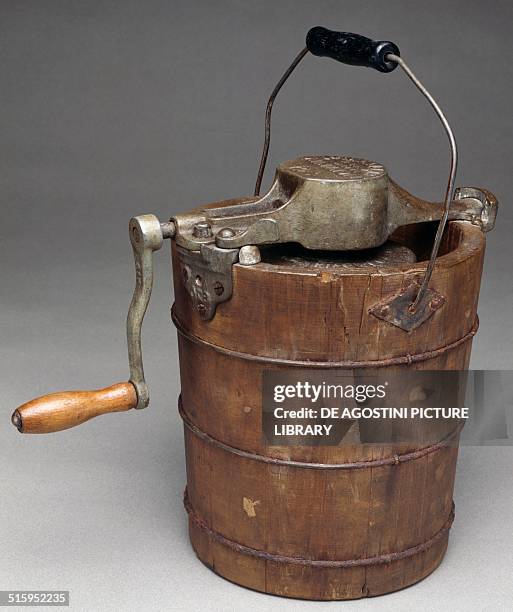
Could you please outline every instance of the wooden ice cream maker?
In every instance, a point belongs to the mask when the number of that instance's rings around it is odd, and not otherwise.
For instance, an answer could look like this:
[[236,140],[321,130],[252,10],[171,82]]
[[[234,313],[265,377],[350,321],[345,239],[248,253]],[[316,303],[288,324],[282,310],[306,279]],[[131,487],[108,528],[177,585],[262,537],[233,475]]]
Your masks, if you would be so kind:
[[[316,27],[307,34],[306,44],[271,94],[266,113],[266,138],[254,196],[214,203],[175,216],[163,224],[152,214],[132,218],[129,231],[135,259],[136,285],[127,321],[130,380],[100,390],[55,393],[28,402],[14,411],[12,422],[23,433],[48,433],[72,427],[100,414],[146,407],[150,401],[142,364],[141,327],[152,289],[154,252],[168,239],[171,243],[175,301],[171,313],[178,332],[182,392],[177,405],[184,423],[187,479],[184,501],[189,518],[190,539],[198,557],[218,574],[241,585],[272,594],[315,600],[351,599],[387,593],[415,583],[433,571],[443,559],[454,514],[452,497],[460,431],[454,428],[426,444],[365,444],[356,439],[336,446],[269,446],[262,437],[262,378],[264,371],[301,373],[346,370],[357,376],[364,371],[395,372],[468,369],[472,339],[478,328],[477,307],[485,245],[485,233],[494,227],[497,199],[487,190],[468,187],[453,190],[458,156],[454,136],[440,108],[401,57],[396,44]],[[424,95],[444,125],[451,149],[451,167],[443,203],[427,202],[397,186],[380,163],[336,155],[311,155],[280,164],[268,193],[259,196],[269,146],[271,110],[278,91],[302,59],[309,53],[389,73],[399,65]]]

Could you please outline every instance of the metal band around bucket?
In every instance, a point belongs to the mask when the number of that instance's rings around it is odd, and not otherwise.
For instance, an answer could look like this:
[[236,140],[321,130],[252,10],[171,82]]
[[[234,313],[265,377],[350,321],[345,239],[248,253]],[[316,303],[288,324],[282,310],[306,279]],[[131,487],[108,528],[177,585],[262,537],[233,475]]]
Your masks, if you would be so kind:
[[421,353],[409,354],[377,360],[348,361],[319,361],[282,359],[251,354],[230,349],[214,344],[195,335],[188,331],[178,318],[174,304],[171,310],[171,318],[179,334],[188,340],[196,344],[206,346],[220,353],[232,357],[256,362],[293,367],[307,367],[313,369],[321,368],[326,369],[347,368],[345,369],[373,368],[415,363],[432,359],[456,348],[472,339],[478,331],[479,321],[477,314],[473,325],[469,332],[457,340],[441,347]]
[[186,488],[184,494],[184,506],[192,522],[201,530],[205,532],[213,539],[238,553],[247,555],[275,563],[282,563],[323,568],[341,568],[364,567],[385,564],[405,559],[416,555],[425,552],[447,535],[454,520],[454,502],[448,518],[442,528],[427,540],[415,546],[403,550],[360,559],[336,560],[322,560],[280,555],[249,547],[234,541],[211,529],[206,523],[194,510],[190,502]]
[[341,469],[345,470],[360,469],[396,465],[421,458],[448,446],[456,440],[463,427],[464,422],[460,422],[454,430],[437,443],[409,452],[378,459],[339,463],[319,463],[298,461],[273,457],[243,450],[229,445],[209,435],[194,424],[184,410],[181,394],[178,401],[178,410],[186,428],[197,437],[209,444],[231,454],[237,455],[243,458],[269,464],[308,469]]

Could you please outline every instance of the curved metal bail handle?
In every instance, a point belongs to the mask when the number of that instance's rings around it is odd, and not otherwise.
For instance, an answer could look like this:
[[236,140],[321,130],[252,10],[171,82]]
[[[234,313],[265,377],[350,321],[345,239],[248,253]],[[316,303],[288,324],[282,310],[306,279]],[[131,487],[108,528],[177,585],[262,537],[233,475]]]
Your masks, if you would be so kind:
[[346,32],[336,32],[320,26],[316,26],[310,29],[306,37],[306,46],[299,52],[276,85],[269,98],[266,109],[265,120],[265,133],[264,144],[254,192],[255,197],[259,195],[268,155],[271,131],[271,115],[274,102],[280,90],[297,66],[309,51],[315,56],[326,56],[349,65],[369,67],[385,73],[392,72],[398,64],[387,59],[388,54],[400,55],[399,49],[395,43],[388,41],[375,41],[362,35]]
[[453,132],[447,119],[439,106],[433,97],[415,75],[411,69],[399,55],[388,53],[387,59],[398,64],[408,77],[428,101],[438,117],[442,124],[449,140],[451,156],[450,169],[445,195],[444,206],[444,212],[439,222],[432,249],[429,262],[418,292],[414,300],[409,307],[409,312],[414,313],[424,297],[426,292],[435,266],[438,253],[445,228],[449,215],[451,203],[453,198],[454,187],[458,161],[458,154],[456,141]]
[[326,56],[346,64],[373,68],[384,73],[391,72],[399,65],[431,105],[441,122],[449,139],[451,152],[451,166],[445,196],[444,212],[438,226],[429,262],[418,292],[409,307],[409,312],[414,313],[426,293],[433,271],[448,217],[453,194],[457,165],[457,147],[453,132],[444,114],[435,100],[400,56],[399,48],[391,41],[375,41],[357,34],[332,31],[317,25],[309,31],[306,38],[306,47],[296,56],[275,87],[270,96],[266,107],[264,144],[255,186],[254,195],[259,195],[269,151],[271,130],[271,119],[273,104],[279,92],[296,67],[309,51],[316,56]]
[[308,48],[304,47],[298,54],[280,79],[270,95],[266,108],[265,121],[265,133],[263,149],[255,186],[254,191],[254,196],[259,196],[260,194],[261,185],[267,161],[270,143],[271,129],[271,119],[273,104],[279,92],[291,74],[308,52]]

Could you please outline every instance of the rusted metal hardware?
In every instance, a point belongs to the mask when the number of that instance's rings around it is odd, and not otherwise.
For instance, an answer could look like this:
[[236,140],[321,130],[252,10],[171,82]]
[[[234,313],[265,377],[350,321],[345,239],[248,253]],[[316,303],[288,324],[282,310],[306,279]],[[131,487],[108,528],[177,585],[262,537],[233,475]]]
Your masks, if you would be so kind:
[[[369,313],[402,329],[408,333],[420,326],[432,316],[446,302],[446,298],[426,285],[426,280],[432,276],[428,272],[430,265],[434,270],[434,265],[439,248],[439,241],[436,237],[427,271],[419,282],[411,285],[397,295],[376,304],[369,309]],[[484,189],[469,187],[455,189],[453,202],[448,214],[448,219],[454,219],[456,214],[461,215],[461,219],[469,222],[479,227],[484,233],[492,230],[495,224],[498,205],[497,200],[492,193]],[[465,201],[465,209],[456,211],[456,207]],[[409,194],[404,193],[404,201],[407,202]]]
[[447,535],[453,523],[455,515],[454,501],[449,515],[444,525],[429,539],[416,545],[406,549],[364,558],[336,560],[302,558],[297,556],[289,556],[272,553],[262,550],[252,548],[230,539],[210,527],[197,513],[192,506],[189,498],[187,488],[184,492],[183,502],[190,519],[199,529],[207,533],[209,537],[225,546],[245,555],[262,559],[274,563],[282,563],[320,568],[341,568],[366,567],[387,564],[414,556],[425,552]]
[[188,340],[198,345],[204,345],[219,353],[253,362],[274,364],[289,367],[303,367],[329,369],[335,369],[342,368],[346,369],[375,368],[400,365],[409,365],[430,360],[446,353],[471,340],[477,333],[479,326],[479,321],[477,317],[470,331],[456,341],[432,350],[419,353],[406,354],[400,356],[374,360],[320,361],[286,359],[267,356],[261,356],[232,350],[209,342],[190,333],[176,317],[174,306],[171,310],[171,318],[179,333]]
[[446,298],[439,293],[427,287],[423,299],[415,310],[411,307],[420,290],[420,284],[414,283],[396,296],[385,300],[376,304],[369,309],[369,313],[402,329],[409,332],[419,327],[440,308],[445,304]]
[[182,275],[182,280],[192,300],[193,306],[202,319],[209,320],[214,316],[217,305],[229,299],[232,295],[232,265],[237,262],[239,255],[239,249],[221,249],[212,244],[202,244],[199,251],[192,251],[179,247],[177,249]]
[[[420,326],[445,304],[446,298],[426,285],[427,270],[424,277],[417,283],[411,285],[395,296],[382,301],[374,305],[369,309],[369,313],[409,333]],[[498,205],[497,200],[492,193],[484,189],[469,187],[455,189],[453,205],[450,209],[448,218],[453,220],[455,214],[460,214],[462,219],[479,227],[484,233],[492,230],[495,224]],[[436,238],[428,268],[434,264],[439,248],[439,244]],[[465,200],[465,211],[456,212],[455,208]]]
[[156,216],[151,214],[147,214],[131,218],[129,225],[129,234],[134,256],[136,280],[133,296],[128,312],[126,325],[127,335],[128,358],[130,371],[130,382],[134,385],[137,395],[137,408],[146,408],[149,403],[149,390],[145,381],[142,356],[141,338],[142,324],[151,294],[153,283],[153,252],[160,249],[164,239],[172,237],[175,231],[174,222],[161,224]]
[[319,463],[299,461],[269,456],[243,450],[229,445],[211,436],[194,424],[186,413],[180,396],[178,402],[178,410],[185,427],[196,436],[209,444],[226,452],[251,460],[270,464],[303,469],[312,469],[349,470],[375,468],[386,466],[396,466],[403,463],[419,459],[457,443],[457,439],[464,426],[464,422],[460,421],[453,430],[440,441],[411,452],[397,454],[379,459],[364,460],[342,463]]

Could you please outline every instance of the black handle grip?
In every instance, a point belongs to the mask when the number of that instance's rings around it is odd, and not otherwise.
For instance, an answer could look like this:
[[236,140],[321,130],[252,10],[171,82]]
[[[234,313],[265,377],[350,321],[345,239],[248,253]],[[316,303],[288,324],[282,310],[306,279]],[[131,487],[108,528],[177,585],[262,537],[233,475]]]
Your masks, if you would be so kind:
[[370,67],[385,73],[390,72],[398,66],[396,62],[387,61],[386,56],[390,53],[400,56],[399,47],[390,41],[375,41],[360,35],[352,33],[333,31],[320,26],[309,29],[306,39],[306,46],[311,53],[318,56],[327,56],[343,63],[358,66]]

